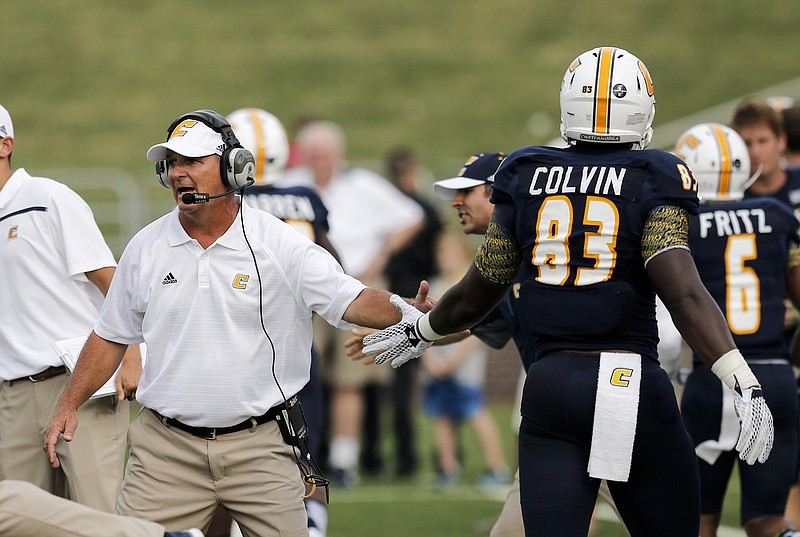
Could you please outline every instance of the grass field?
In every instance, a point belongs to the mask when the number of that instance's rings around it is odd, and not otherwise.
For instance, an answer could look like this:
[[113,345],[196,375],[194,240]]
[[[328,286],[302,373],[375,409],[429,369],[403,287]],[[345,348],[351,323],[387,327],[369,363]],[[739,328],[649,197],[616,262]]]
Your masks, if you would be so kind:
[[[454,537],[487,536],[503,505],[507,488],[499,487],[483,490],[473,485],[475,480],[483,470],[477,441],[467,427],[462,428],[465,467],[463,484],[443,491],[433,488],[434,473],[431,455],[433,447],[429,423],[420,414],[418,423],[419,443],[422,467],[419,475],[411,480],[400,481],[389,479],[365,478],[358,487],[345,490],[333,489],[331,495],[329,537],[373,536],[388,537],[432,536],[441,537]],[[719,537],[745,537],[738,525],[738,477],[733,477],[725,503]],[[625,537],[627,533],[610,508],[601,500],[596,513],[596,527],[592,537]],[[508,460],[513,461],[513,441],[508,427],[512,408],[510,403],[493,403],[491,408],[504,440]],[[389,460],[392,454],[390,433],[385,431],[383,453]],[[382,423],[390,423],[387,416]]]

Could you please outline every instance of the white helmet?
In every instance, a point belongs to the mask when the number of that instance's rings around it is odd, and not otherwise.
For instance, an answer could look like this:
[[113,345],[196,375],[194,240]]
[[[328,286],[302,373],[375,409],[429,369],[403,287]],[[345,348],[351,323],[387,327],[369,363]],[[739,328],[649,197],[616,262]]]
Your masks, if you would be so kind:
[[614,47],[599,47],[583,53],[570,64],[562,81],[560,95],[561,119],[561,136],[569,142],[580,141],[600,143],[634,143],[640,148],[647,147],[652,137],[652,123],[655,113],[655,103],[653,83],[646,66],[635,56],[623,49]]
[[275,116],[264,110],[255,108],[242,108],[231,113],[226,118],[243,147],[251,151],[255,159],[256,165],[255,180],[256,184],[269,185],[276,181],[284,170],[289,156],[289,144],[286,132],[282,124]]
[[747,146],[738,133],[729,127],[715,123],[703,123],[692,127],[680,136],[673,152],[687,163],[698,183],[698,194],[702,200],[738,200],[743,198],[744,192],[754,179],[750,177],[750,160]]

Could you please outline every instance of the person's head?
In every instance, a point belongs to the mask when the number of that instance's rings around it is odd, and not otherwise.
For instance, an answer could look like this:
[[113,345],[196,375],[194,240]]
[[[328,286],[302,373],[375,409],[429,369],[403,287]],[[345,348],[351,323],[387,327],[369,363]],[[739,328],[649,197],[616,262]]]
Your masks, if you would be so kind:
[[592,49],[581,54],[569,65],[561,83],[560,98],[562,137],[570,143],[631,144],[635,148],[645,148],[652,138],[652,124],[655,113],[655,102],[653,82],[644,63],[631,53],[621,48],[606,46]]
[[315,183],[320,187],[324,187],[328,182],[339,170],[343,164],[345,152],[345,138],[344,133],[338,125],[328,121],[312,121],[301,128],[297,133],[296,140],[298,147],[304,156],[305,163],[312,171]]
[[740,135],[747,145],[751,163],[751,173],[760,168],[762,177],[769,178],[781,170],[781,158],[785,149],[785,139],[781,119],[777,112],[762,99],[758,98],[748,98],[739,104],[733,114],[730,126]]
[[0,166],[3,166],[1,171],[6,179],[10,174],[10,163],[14,145],[14,133],[13,124],[9,113],[6,108],[0,105]]
[[265,185],[270,185],[276,182],[285,169],[289,156],[289,141],[283,125],[274,115],[264,110],[256,108],[241,108],[229,114],[226,118],[243,147],[251,152],[255,159],[256,168],[254,180],[256,184]]
[[225,118],[212,110],[198,110],[178,117],[167,129],[167,141],[151,146],[146,153],[147,159],[156,163],[156,173],[162,186],[172,189],[176,199],[181,205],[181,210],[190,210],[192,204],[182,202],[184,195],[198,192],[219,193],[248,186],[254,183],[255,163],[252,153],[242,147]]
[[489,224],[494,207],[490,200],[494,175],[505,157],[504,153],[491,152],[475,154],[468,159],[455,177],[438,181],[433,185],[435,195],[441,199],[449,200],[452,207],[456,209],[465,234],[485,234]]
[[796,166],[800,165],[800,104],[796,104],[782,110],[782,114],[786,143],[785,156],[789,165]]
[[421,175],[419,162],[413,150],[407,147],[399,147],[389,152],[385,160],[387,177],[398,189],[409,194],[413,194],[417,191],[419,182]]
[[686,162],[697,181],[699,198],[703,201],[735,201],[743,198],[744,192],[751,182],[750,161],[746,145],[740,136],[732,128],[716,123],[703,123],[691,127],[679,137],[674,150],[675,154]]

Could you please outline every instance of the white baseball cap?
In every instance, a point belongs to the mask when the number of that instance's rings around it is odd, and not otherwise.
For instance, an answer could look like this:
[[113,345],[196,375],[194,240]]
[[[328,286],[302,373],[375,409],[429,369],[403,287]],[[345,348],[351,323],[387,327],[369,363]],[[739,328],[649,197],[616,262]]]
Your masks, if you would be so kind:
[[146,156],[149,161],[155,162],[166,160],[168,150],[186,157],[202,157],[214,154],[221,155],[225,146],[221,134],[211,128],[201,121],[194,119],[187,119],[182,121],[172,130],[167,141],[153,146],[148,149]]
[[10,137],[14,138],[14,133],[13,124],[9,112],[0,104],[0,138]]
[[433,186],[435,195],[441,199],[448,200],[454,199],[458,191],[474,187],[483,184],[491,184],[494,179],[494,174],[506,156],[504,153],[481,153],[470,156],[458,173],[456,177],[435,182]]

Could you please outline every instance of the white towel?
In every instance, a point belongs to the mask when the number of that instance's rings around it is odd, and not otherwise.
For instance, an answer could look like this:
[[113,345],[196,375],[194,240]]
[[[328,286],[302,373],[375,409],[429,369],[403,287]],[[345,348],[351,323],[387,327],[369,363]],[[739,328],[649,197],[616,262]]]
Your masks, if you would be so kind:
[[615,481],[627,482],[629,476],[637,421],[642,370],[641,355],[631,353],[601,353],[600,360],[591,445],[588,467],[590,477]]
[[733,391],[728,388],[721,380],[722,387],[722,410],[720,428],[720,437],[716,440],[707,440],[699,444],[695,449],[697,456],[709,464],[713,465],[721,453],[733,450],[736,445],[740,431],[740,423],[735,411],[733,399]]

